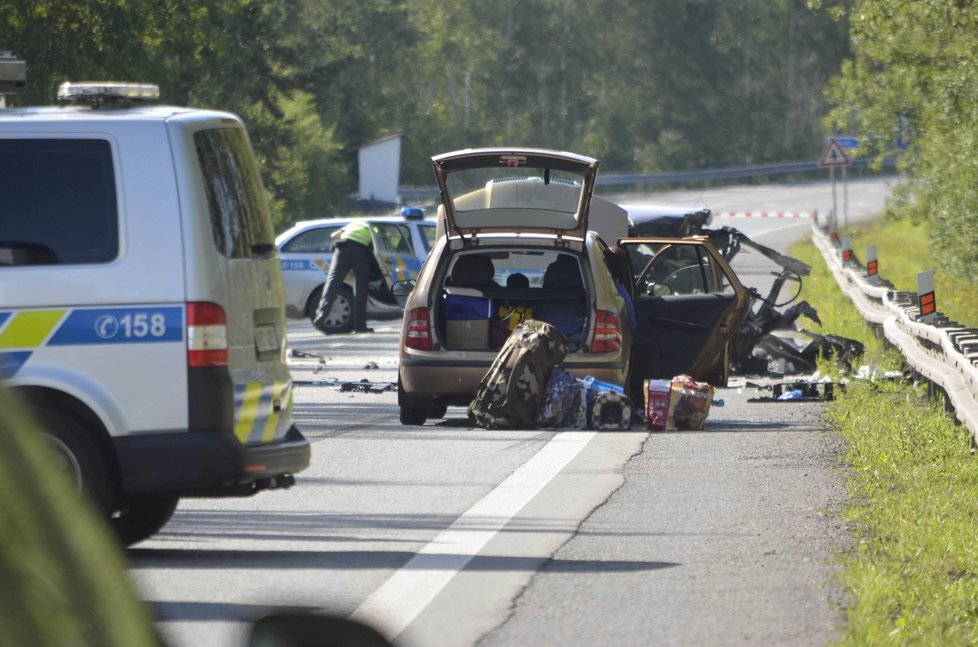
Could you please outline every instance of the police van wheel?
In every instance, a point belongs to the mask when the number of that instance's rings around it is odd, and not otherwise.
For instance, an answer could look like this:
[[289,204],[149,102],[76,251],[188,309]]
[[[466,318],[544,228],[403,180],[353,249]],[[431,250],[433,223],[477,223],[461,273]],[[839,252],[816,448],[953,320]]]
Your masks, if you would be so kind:
[[423,407],[419,407],[401,406],[400,409],[399,419],[401,424],[404,425],[416,426],[423,425],[427,418],[427,410]]
[[111,520],[112,527],[120,541],[127,546],[137,543],[155,534],[170,520],[180,499],[176,496],[156,495],[150,495],[129,497],[124,502],[124,509]]
[[[353,329],[353,310],[354,294],[352,289],[347,285],[341,285],[326,320],[320,323],[316,323],[316,315],[314,311],[310,318],[315,328],[325,334],[332,334],[347,333]],[[318,307],[318,298],[313,311]],[[321,288],[316,290],[321,295]]]
[[74,417],[56,409],[45,410],[41,417],[45,428],[45,434],[54,450],[55,459],[78,491],[83,492],[101,509],[110,512],[112,491],[107,473],[106,462],[103,454],[86,427]]

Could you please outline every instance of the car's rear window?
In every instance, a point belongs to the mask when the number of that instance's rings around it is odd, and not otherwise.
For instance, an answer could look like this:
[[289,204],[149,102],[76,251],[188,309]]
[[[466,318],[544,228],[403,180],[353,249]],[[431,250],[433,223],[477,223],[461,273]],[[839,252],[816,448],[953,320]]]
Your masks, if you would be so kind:
[[239,128],[223,128],[198,131],[194,136],[197,153],[202,170],[215,244],[222,254],[231,258],[265,257],[275,254],[274,237],[268,210],[267,200],[245,132]]
[[119,243],[117,201],[111,146],[108,141],[100,139],[26,139],[0,139],[0,266],[27,265],[88,264],[109,262],[117,257]]

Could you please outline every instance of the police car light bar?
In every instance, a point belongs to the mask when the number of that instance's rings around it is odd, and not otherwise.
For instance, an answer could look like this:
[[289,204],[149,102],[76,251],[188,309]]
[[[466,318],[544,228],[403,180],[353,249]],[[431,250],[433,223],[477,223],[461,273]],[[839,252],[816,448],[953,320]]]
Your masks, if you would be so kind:
[[105,102],[118,101],[154,101],[159,99],[159,86],[155,84],[111,82],[90,82],[78,83],[64,82],[59,87],[57,95],[59,101],[75,103],[88,103],[98,105]]

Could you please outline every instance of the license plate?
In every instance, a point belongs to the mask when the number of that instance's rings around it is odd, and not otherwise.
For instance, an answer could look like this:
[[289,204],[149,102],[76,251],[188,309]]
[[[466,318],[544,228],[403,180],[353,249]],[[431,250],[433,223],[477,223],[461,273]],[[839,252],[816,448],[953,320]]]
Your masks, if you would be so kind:
[[271,352],[275,352],[279,350],[279,341],[277,331],[275,325],[263,325],[255,327],[255,337],[256,347],[259,353]]

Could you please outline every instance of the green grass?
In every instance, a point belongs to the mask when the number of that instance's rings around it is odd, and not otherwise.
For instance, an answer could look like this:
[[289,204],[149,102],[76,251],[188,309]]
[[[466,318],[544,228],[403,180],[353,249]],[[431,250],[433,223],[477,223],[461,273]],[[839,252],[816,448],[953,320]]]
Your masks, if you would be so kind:
[[[838,645],[948,645],[978,644],[978,458],[971,454],[967,431],[944,412],[942,403],[928,400],[919,388],[904,382],[854,382],[825,410],[829,420],[846,439],[845,471],[850,502],[842,514],[853,530],[853,543],[843,551],[841,581],[849,595]],[[888,368],[902,365],[898,354],[886,348],[841,294],[813,245],[799,244],[791,253],[815,267],[805,284],[803,294],[819,311],[824,331],[859,339],[869,346],[864,361]],[[875,231],[864,230],[854,241],[872,237],[880,248],[881,274],[899,286],[911,276],[915,287],[915,268],[930,261],[916,239],[923,236],[904,223],[881,223]],[[974,291],[958,300],[974,303]],[[938,291],[939,308],[947,313],[944,304]],[[902,272],[886,270],[892,266],[902,268]],[[835,368],[825,361],[823,371]]]

